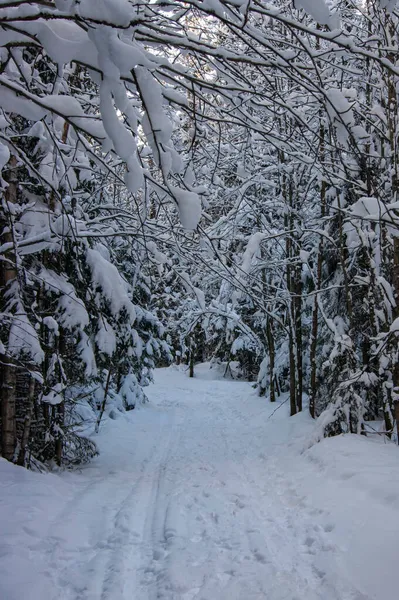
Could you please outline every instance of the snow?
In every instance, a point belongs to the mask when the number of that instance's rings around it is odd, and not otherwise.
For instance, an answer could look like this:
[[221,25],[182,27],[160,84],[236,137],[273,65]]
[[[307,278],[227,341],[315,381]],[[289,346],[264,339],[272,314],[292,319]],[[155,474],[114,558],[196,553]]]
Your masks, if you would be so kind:
[[330,13],[327,4],[324,0],[295,0],[295,8],[302,8],[308,13],[320,24],[329,24],[330,18]]
[[4,167],[7,163],[10,157],[10,153],[8,147],[1,143],[0,144],[0,174]]
[[117,339],[114,331],[103,315],[102,318],[98,320],[98,330],[95,339],[97,346],[101,352],[109,356],[113,355],[116,349],[117,343]]
[[32,121],[37,121],[43,118],[46,113],[45,109],[32,102],[33,97],[26,92],[18,85],[14,83],[12,84],[4,77],[0,75],[1,107],[5,113],[16,113]]
[[0,599],[14,600],[226,600],[393,600],[397,597],[396,574],[397,541],[399,532],[399,457],[397,446],[352,435],[330,438],[304,451],[305,442],[314,425],[305,412],[289,419],[287,402],[271,404],[256,395],[249,383],[221,380],[220,369],[197,365],[194,379],[189,379],[183,368],[173,367],[156,371],[156,383],[149,390],[150,403],[127,413],[113,411],[96,438],[101,454],[80,472],[53,474],[33,473],[0,460]]
[[89,134],[100,139],[105,138],[105,133],[103,125],[100,121],[87,117],[76,99],[65,95],[50,95],[40,98],[29,92],[16,83],[12,82],[3,76],[0,76],[1,102],[1,107],[5,112],[16,113],[31,121],[38,121],[43,118],[46,114],[52,113],[64,116],[71,122]]
[[262,232],[257,232],[252,235],[247,244],[244,254],[242,263],[241,268],[244,273],[249,274],[251,267],[253,258],[259,253],[261,243],[267,238],[267,234]]
[[382,7],[387,9],[391,13],[394,9],[397,3],[397,0],[379,0]]
[[95,52],[87,38],[86,32],[78,25],[65,19],[55,20],[48,22],[41,21],[25,24],[25,29],[38,37],[44,48],[51,58],[58,64],[64,64],[72,61],[75,59],[85,59],[95,65],[97,64]]
[[173,196],[177,203],[179,212],[180,220],[184,229],[191,230],[195,230],[197,227],[201,218],[201,198],[194,192],[177,188],[177,187],[169,185],[169,188]]
[[99,21],[103,21],[123,26],[127,26],[134,16],[134,9],[132,3],[128,0],[81,0],[79,3],[79,13],[82,17],[86,17],[90,18],[94,14]]
[[393,322],[390,327],[390,332],[399,332],[399,317],[393,321]]
[[[346,90],[342,91],[339,89],[334,87],[326,90],[326,97],[328,101],[326,106],[328,115],[334,124],[341,142],[347,139],[348,131],[354,126],[355,122],[353,110],[354,101],[352,95],[353,90]],[[356,130],[357,136],[362,132]]]
[[112,102],[112,87],[107,79],[105,79],[100,86],[100,108],[104,127],[108,135],[111,140],[116,151],[121,157],[123,160],[127,161],[136,152],[136,145],[132,133],[127,130],[119,119]]
[[350,213],[355,217],[357,217],[371,221],[379,222],[382,220],[395,225],[392,227],[393,235],[397,234],[397,224],[398,220],[395,213],[399,207],[399,202],[394,202],[390,204],[386,204],[375,197],[360,197],[350,208]]
[[110,309],[115,316],[125,309],[131,320],[132,324],[136,317],[135,308],[128,295],[127,291],[128,285],[121,277],[116,267],[105,259],[99,252],[93,249],[87,249],[87,262],[91,269],[92,281],[95,288],[101,288],[103,295],[110,303]]
[[60,298],[57,313],[57,317],[61,325],[69,329],[73,329],[77,327],[83,328],[89,325],[89,316],[81,299],[77,297],[76,292],[73,286],[67,279],[65,275],[61,275],[52,270],[42,267],[38,277],[42,281],[46,291],[50,291],[54,293],[60,294]]
[[41,364],[44,359],[44,353],[41,347],[37,333],[29,319],[28,315],[21,308],[13,317],[9,335],[8,346],[9,351],[12,356],[20,358],[24,353],[28,355],[35,364]]

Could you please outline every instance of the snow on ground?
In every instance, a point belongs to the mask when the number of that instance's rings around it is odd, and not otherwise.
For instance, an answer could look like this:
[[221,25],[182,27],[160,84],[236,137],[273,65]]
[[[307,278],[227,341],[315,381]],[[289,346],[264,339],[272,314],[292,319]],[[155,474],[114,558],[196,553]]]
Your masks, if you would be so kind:
[[[202,364],[193,380],[175,367],[156,371],[156,384],[149,389],[150,404],[104,424],[109,436],[97,436],[102,454],[80,472],[49,475],[31,473],[0,460],[0,600],[393,600],[397,598],[396,572],[399,532],[399,451],[396,446],[349,435],[327,440],[304,452],[305,440],[314,425],[305,413],[289,419],[287,403],[272,414],[276,407],[259,398],[248,383],[222,380]],[[110,444],[109,431],[112,427],[114,435]]]

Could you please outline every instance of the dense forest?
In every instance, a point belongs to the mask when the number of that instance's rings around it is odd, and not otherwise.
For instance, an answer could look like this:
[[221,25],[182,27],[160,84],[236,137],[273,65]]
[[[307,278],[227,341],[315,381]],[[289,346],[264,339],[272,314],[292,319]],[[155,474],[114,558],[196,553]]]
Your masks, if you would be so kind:
[[89,433],[100,426],[103,415],[130,410],[146,399],[145,391],[155,366],[184,363],[195,377],[195,364],[204,360],[224,362],[227,373],[253,382],[265,402],[277,402],[287,392],[291,415],[306,409],[317,421],[314,440],[348,432],[368,435],[368,421],[382,421],[381,433],[394,442],[399,426],[399,13],[394,0],[142,0],[76,0],[4,1],[0,2],[0,157],[1,183],[0,238],[0,347],[1,457],[30,468],[80,464],[96,454],[96,445]]

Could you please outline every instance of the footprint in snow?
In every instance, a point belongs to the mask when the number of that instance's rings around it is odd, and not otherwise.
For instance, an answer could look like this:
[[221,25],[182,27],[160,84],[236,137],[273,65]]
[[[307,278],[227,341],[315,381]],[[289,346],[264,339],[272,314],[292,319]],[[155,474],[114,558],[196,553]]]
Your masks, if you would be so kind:
[[153,560],[157,561],[161,560],[162,556],[163,556],[163,552],[159,549],[155,549],[153,552]]
[[263,564],[266,564],[270,562],[265,556],[265,555],[257,550],[255,550],[254,552],[253,550],[253,555],[256,561]]
[[313,546],[314,542],[315,544],[315,539],[310,536],[308,536],[305,540],[305,545],[309,547]]

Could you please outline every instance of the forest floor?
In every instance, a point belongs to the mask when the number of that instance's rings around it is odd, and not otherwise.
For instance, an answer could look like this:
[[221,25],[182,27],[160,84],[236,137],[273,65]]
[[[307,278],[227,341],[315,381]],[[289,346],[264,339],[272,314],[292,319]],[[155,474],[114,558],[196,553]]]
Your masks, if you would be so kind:
[[208,365],[200,365],[193,380],[176,368],[156,370],[156,382],[149,390],[150,404],[102,424],[109,432],[96,436],[102,453],[92,463],[78,472],[46,475],[29,472],[0,460],[0,600],[396,600],[399,527],[399,451],[395,445],[349,435],[327,440],[305,449],[315,423],[305,413],[289,419],[288,404],[272,405],[259,397],[248,383],[222,380]]

